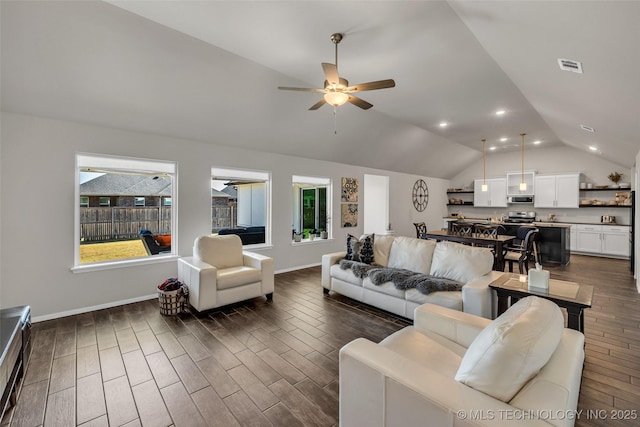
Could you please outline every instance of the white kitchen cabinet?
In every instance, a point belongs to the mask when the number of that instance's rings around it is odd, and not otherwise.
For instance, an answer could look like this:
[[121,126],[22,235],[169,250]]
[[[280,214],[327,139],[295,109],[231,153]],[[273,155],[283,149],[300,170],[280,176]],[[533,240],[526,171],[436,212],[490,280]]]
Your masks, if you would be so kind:
[[579,192],[580,174],[567,174],[565,175],[535,175],[535,187],[534,207],[539,208],[579,208]]
[[570,231],[570,249],[573,253],[573,251],[577,251],[577,232],[576,225],[572,225]]
[[614,255],[626,257],[630,257],[630,245],[629,226],[602,226],[603,230],[602,237],[603,235],[602,247],[603,253],[610,255]]
[[524,181],[527,185],[527,190],[520,190],[520,184],[523,178],[523,172],[507,172],[507,196],[529,196],[534,195],[535,181],[535,171],[524,171]]
[[486,180],[488,191],[484,192],[482,190],[483,179],[476,179],[474,182],[474,207],[507,207],[506,192],[506,186],[507,188],[506,178],[493,178]]
[[595,225],[579,224],[574,226],[576,229],[577,241],[575,251],[609,256],[622,257],[630,257],[629,230],[629,226],[623,226]]

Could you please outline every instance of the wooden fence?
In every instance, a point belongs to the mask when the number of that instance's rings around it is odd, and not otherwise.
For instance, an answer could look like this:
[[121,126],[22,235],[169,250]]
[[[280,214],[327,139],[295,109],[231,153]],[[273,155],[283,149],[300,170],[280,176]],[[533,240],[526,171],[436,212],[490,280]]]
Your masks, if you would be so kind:
[[212,206],[212,233],[215,233],[221,229],[228,228],[233,228],[237,222],[237,211],[234,206],[228,205],[230,206]]
[[[171,207],[80,207],[80,232],[81,242],[90,242],[133,239],[138,238],[141,230],[146,229],[155,234],[171,234]],[[234,206],[212,206],[212,230],[213,234],[223,228],[233,228],[237,222],[236,218],[237,212]]]
[[171,207],[80,207],[80,232],[81,242],[88,242],[131,239],[138,238],[141,229],[151,230],[154,234],[171,234]]

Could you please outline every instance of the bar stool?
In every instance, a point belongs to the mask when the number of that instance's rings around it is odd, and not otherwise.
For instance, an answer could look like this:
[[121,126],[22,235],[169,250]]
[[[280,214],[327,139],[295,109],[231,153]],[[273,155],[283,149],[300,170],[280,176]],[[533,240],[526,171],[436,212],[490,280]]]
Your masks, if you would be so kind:
[[[536,240],[539,233],[539,229],[534,227],[520,227],[517,233],[518,233],[517,237],[522,239],[521,245],[517,246],[512,246],[508,248],[506,253],[504,256],[504,260],[509,263],[509,272],[513,272],[513,264],[517,261],[519,268],[519,273],[522,274],[528,273],[529,265],[529,260],[533,260],[535,264],[540,262],[538,254],[537,244]],[[520,238],[524,233],[524,239]]]

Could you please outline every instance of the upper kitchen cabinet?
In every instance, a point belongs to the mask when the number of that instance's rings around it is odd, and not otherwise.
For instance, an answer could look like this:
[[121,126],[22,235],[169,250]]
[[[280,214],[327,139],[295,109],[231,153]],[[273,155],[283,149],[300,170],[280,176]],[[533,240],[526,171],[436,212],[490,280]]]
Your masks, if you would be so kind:
[[493,178],[486,180],[488,191],[484,192],[482,190],[483,179],[478,179],[474,180],[474,207],[507,207],[507,202],[506,197],[507,183],[506,178]]
[[534,192],[535,184],[535,171],[524,171],[524,181],[527,185],[526,190],[520,190],[520,183],[523,182],[523,172],[507,172],[507,196],[532,196],[536,193]]
[[539,175],[535,176],[535,188],[534,207],[539,208],[579,208],[579,192],[580,174],[575,174],[551,175]]

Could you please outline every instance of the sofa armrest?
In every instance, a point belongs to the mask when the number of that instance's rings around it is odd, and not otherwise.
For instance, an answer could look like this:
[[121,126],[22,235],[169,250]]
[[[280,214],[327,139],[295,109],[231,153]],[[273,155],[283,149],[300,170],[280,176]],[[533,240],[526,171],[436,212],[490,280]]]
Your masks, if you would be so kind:
[[324,288],[331,289],[331,283],[330,270],[331,266],[337,263],[346,256],[346,251],[338,252],[322,255],[322,266],[321,283]]
[[[340,397],[339,418],[341,427],[361,426],[378,427],[393,425],[425,425],[425,419],[431,425],[443,426],[514,425],[512,420],[507,420],[507,415],[513,413],[514,407],[473,389],[424,366],[397,353],[363,338],[359,338],[341,348],[339,356],[340,360],[339,371]],[[516,425],[523,426],[548,426],[546,422],[535,420],[523,420]]]
[[488,319],[467,313],[432,304],[427,303],[416,308],[414,314],[414,328],[420,332],[430,335],[436,334],[443,337],[464,347],[467,349],[476,337],[491,321]]
[[274,292],[274,267],[273,258],[257,253],[247,251],[243,251],[243,265],[261,270],[262,276],[262,293],[266,295]]
[[488,285],[506,273],[496,271],[490,271],[490,272],[469,282],[462,287],[462,299],[464,312],[469,313],[489,319],[495,318],[497,310],[497,298],[495,292]]
[[[551,413],[568,413],[576,410],[577,406],[584,360],[584,335],[577,331],[565,328],[560,343],[548,362],[533,379],[528,382],[514,397],[510,402],[513,406],[532,412],[545,410]],[[549,420],[554,426],[573,426],[573,420],[567,419],[555,419]]]
[[195,257],[178,258],[178,279],[189,287],[189,303],[197,310],[201,311],[205,300],[216,300],[217,278],[217,268]]

